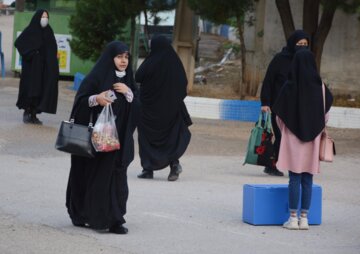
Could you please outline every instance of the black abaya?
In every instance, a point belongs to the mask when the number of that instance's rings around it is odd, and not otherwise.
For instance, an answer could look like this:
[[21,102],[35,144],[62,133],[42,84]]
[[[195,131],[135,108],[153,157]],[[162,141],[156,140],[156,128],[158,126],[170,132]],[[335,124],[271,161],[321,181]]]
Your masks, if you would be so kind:
[[[282,51],[276,54],[268,66],[261,90],[261,106],[267,106],[272,107],[276,100],[282,87],[285,83],[288,77],[291,67],[292,60],[296,50],[295,51],[296,43],[302,39],[306,39],[309,43],[309,35],[302,30],[295,30],[290,36],[287,40],[287,45],[282,50]],[[271,120],[275,138],[274,146],[276,157],[278,156],[279,148],[280,148],[281,134],[276,122],[276,115],[274,112],[271,116]]]
[[29,110],[29,107],[38,113],[43,112],[56,114],[58,95],[58,89],[59,67],[57,57],[57,45],[52,28],[48,25],[42,29],[40,22],[42,15],[47,10],[37,10],[30,23],[15,41],[15,46],[19,52],[22,58],[22,68],[19,91],[18,100],[16,104],[19,109]]
[[152,39],[151,44],[151,52],[141,65],[136,73],[136,81],[141,84],[140,89],[140,112],[138,130],[139,152],[143,169],[148,170],[157,170],[167,167],[170,163],[178,160],[185,152],[190,141],[191,134],[187,126],[191,124],[191,120],[183,100],[187,94],[187,81],[186,74],[181,61],[172,47],[169,41],[163,36],[159,36]]
[[[75,224],[88,224],[91,228],[98,229],[105,229],[117,224],[121,224],[125,223],[124,216],[126,212],[126,204],[128,196],[127,173],[127,168],[134,157],[134,148],[133,133],[135,128],[135,124],[133,120],[133,103],[129,103],[123,94],[115,92],[117,98],[112,105],[113,111],[116,117],[116,125],[121,146],[120,150],[102,153],[100,152],[92,159],[71,155],[71,167],[67,190],[66,203],[70,217]],[[91,112],[95,117],[95,121],[102,108],[101,106],[90,108],[88,102],[89,97],[107,90],[112,89],[113,84],[117,82],[125,83],[133,92],[136,96],[136,89],[134,85],[133,76],[130,62],[126,70],[126,76],[120,79],[115,74],[115,67],[113,58],[117,55],[128,51],[127,46],[121,42],[115,41],[108,45],[90,73],[86,77],[83,81],[76,96],[72,113],[75,117],[75,122],[80,124],[87,125],[89,121]]]

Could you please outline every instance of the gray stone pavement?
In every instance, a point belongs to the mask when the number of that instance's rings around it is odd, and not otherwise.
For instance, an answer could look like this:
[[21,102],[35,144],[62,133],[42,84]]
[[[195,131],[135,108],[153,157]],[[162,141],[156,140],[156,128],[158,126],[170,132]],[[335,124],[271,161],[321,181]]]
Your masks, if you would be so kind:
[[287,183],[287,177],[271,177],[262,173],[262,168],[248,165],[242,167],[243,157],[252,123],[195,119],[191,129],[193,136],[188,150],[182,160],[184,170],[178,182],[167,182],[168,169],[156,172],[154,181],[137,179],[135,175],[141,171],[138,154],[128,171],[130,193],[126,218],[130,234],[123,236],[72,227],[65,208],[65,192],[70,164],[69,155],[54,150],[54,143],[60,121],[68,117],[75,91],[70,90],[71,82],[60,82],[59,106],[57,115],[42,114],[38,117],[45,123],[42,127],[22,124],[22,112],[15,107],[18,89],[18,78],[0,79],[0,253],[8,254],[19,253],[278,253],[360,253],[360,228],[357,223],[360,212],[359,131],[351,130],[330,129],[330,133],[336,138],[339,153],[335,162],[322,164],[322,174],[315,177],[315,182],[323,187],[323,223],[319,226],[312,226],[309,231],[289,231],[277,226],[253,226],[242,222],[242,188],[244,183]]
[[[330,129],[331,136],[335,138],[338,154],[334,163],[323,163],[321,169],[322,173],[315,177],[315,182],[323,187],[323,223],[319,226],[312,226],[309,231],[289,231],[277,226],[253,226],[242,222],[242,194],[243,183],[287,183],[287,177],[272,177],[265,175],[260,167],[242,164],[249,134],[253,124],[240,122],[194,119],[194,124],[191,128],[192,140],[188,150],[181,160],[184,170],[178,182],[167,182],[168,169],[156,172],[154,180],[137,180],[136,176],[140,171],[140,164],[138,154],[128,170],[128,177],[130,192],[126,218],[129,235],[115,235],[71,226],[65,207],[65,192],[70,164],[69,155],[54,150],[54,144],[60,121],[68,117],[75,92],[69,89],[71,82],[60,82],[60,91],[57,115],[41,114],[39,118],[44,122],[43,126],[23,125],[22,120],[22,112],[15,107],[19,80],[8,74],[6,79],[0,79],[0,254],[38,253],[144,253],[148,254],[171,253],[321,253],[360,253],[360,226],[357,224],[360,212],[360,177],[359,168],[360,130],[338,129]],[[0,29],[4,19],[0,15]]]

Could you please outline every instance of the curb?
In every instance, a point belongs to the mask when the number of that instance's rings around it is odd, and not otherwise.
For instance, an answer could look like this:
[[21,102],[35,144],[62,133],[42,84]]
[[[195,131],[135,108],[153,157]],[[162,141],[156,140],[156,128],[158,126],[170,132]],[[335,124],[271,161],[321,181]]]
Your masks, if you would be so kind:
[[[184,101],[191,116],[200,118],[220,120],[231,120],[249,122],[257,122],[261,106],[260,101],[230,100],[228,100],[187,96]],[[360,109],[355,108],[337,107],[332,107],[330,110],[330,118],[326,126],[338,128],[349,128],[360,129]],[[74,77],[74,83],[73,90],[77,90],[80,86],[83,79],[84,75],[80,73],[76,73]]]
[[[227,120],[231,120],[249,122],[257,122],[260,110],[260,101],[227,100],[187,96],[184,100],[190,115],[194,117],[209,119]],[[360,109],[356,108],[336,107],[332,107],[330,111],[330,116],[327,125],[328,127],[360,129]]]

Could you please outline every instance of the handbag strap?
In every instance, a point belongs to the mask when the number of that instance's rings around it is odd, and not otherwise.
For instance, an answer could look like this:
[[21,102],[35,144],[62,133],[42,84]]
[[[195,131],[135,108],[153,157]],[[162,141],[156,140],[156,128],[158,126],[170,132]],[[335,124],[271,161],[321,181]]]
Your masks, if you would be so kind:
[[[260,112],[258,121],[256,125],[256,127],[259,127],[264,129],[268,131],[268,132],[272,132],[271,116],[271,112]],[[262,125],[262,123],[264,120],[264,125]]]
[[[77,106],[76,108],[74,104],[74,110],[71,113],[70,117],[69,122],[74,123],[75,121],[74,119],[76,114],[78,110],[78,108]],[[90,106],[90,115],[88,127],[92,128],[93,126],[93,117],[94,111]]]
[[256,127],[261,127],[262,126],[261,123],[263,119],[263,112],[260,111],[259,118],[256,124]]
[[326,108],[325,93],[325,86],[323,82],[322,85],[322,89],[323,101],[324,115],[325,115],[326,111],[325,113]]
[[[322,91],[323,101],[324,115],[324,119],[325,117],[326,112],[326,108],[325,93],[325,85],[326,84],[322,83]],[[323,132],[327,133],[326,132],[326,123],[325,121],[325,126]]]
[[265,127],[269,133],[270,132],[273,133],[272,128],[271,116],[271,112],[267,112],[266,124]]

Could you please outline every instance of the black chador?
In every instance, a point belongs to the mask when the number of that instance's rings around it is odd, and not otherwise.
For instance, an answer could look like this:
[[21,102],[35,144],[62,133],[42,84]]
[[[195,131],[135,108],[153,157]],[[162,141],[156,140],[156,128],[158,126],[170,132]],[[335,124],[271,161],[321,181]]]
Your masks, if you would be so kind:
[[[305,39],[310,43],[308,34],[301,30],[295,30],[290,36],[287,40],[287,45],[283,48],[281,52],[277,53],[271,61],[267,69],[265,77],[263,81],[261,92],[261,105],[264,106],[272,107],[276,100],[282,87],[285,83],[288,77],[288,74],[290,71],[292,60],[296,51],[300,47],[296,45],[300,40]],[[277,158],[280,147],[281,137],[281,133],[277,125],[276,120],[276,114],[272,111],[271,120],[273,129],[275,137],[274,146],[275,154]],[[266,167],[264,171],[266,173],[272,175],[282,176],[284,174],[275,168]]]
[[[95,229],[106,229],[119,226],[125,223],[126,204],[128,197],[127,169],[134,157],[134,148],[133,133],[135,129],[135,125],[133,119],[133,103],[128,102],[123,94],[115,92],[117,99],[111,104],[116,118],[116,125],[121,147],[120,150],[109,152],[98,152],[93,159],[71,155],[71,166],[67,190],[66,205],[70,216],[74,225],[81,226],[85,225]],[[113,88],[114,83],[121,82],[125,84],[136,94],[134,83],[133,74],[130,63],[125,71],[126,75],[120,78],[116,74],[116,68],[114,62],[114,56],[128,52],[128,47],[120,41],[113,41],[107,45],[104,51],[89,74],[84,79],[76,95],[72,113],[75,117],[75,122],[84,125],[88,125],[91,113],[93,114],[95,122],[103,107],[99,106],[89,107],[89,97],[103,92]]]
[[306,39],[309,43],[309,35],[302,30],[295,30],[287,40],[287,45],[283,48],[281,52],[277,53],[272,60],[269,65],[264,79],[262,88],[261,93],[261,102],[262,106],[267,106],[272,107],[276,100],[281,88],[284,84],[288,77],[288,74],[290,71],[292,61],[297,49],[296,43],[302,39]]
[[[325,113],[327,113],[332,105],[333,99],[332,95],[328,88],[325,85],[325,100],[323,96],[322,85],[322,81],[318,73],[313,53],[307,49],[302,49],[297,51],[292,62],[288,79],[280,91],[278,98],[273,106],[273,110],[277,116],[281,119],[289,130],[300,140],[304,142],[308,142],[314,140],[325,127]],[[326,103],[324,108],[324,99]]]
[[49,13],[45,10],[37,10],[30,23],[15,41],[15,46],[21,55],[22,61],[22,68],[19,91],[18,100],[16,104],[19,109],[24,109],[24,115],[23,119],[25,123],[29,123],[42,124],[36,117],[36,114],[42,112],[55,114],[57,109],[58,89],[59,67],[57,57],[57,45],[52,28],[47,24],[43,27],[41,24],[41,19],[44,12]]
[[153,178],[153,171],[165,168],[170,165],[171,170],[168,180],[172,181],[177,180],[178,176],[181,171],[181,167],[179,163],[179,159],[185,152],[190,141],[191,135],[188,126],[192,123],[183,100],[187,94],[187,81],[186,74],[181,61],[168,40],[163,36],[157,36],[151,40],[151,52],[141,65],[135,75],[136,82],[140,83],[140,107],[138,131],[139,150],[143,172],[137,177],[142,178]]

